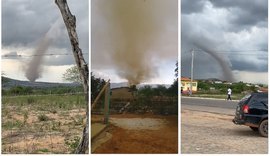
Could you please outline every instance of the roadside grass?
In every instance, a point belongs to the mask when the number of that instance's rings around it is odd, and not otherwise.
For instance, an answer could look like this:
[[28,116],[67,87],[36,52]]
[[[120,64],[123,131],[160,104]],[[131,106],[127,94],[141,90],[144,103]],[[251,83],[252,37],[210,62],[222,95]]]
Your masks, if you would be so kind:
[[[195,93],[191,95],[192,96],[182,94],[181,96],[191,97],[195,97],[208,98],[225,99],[223,100],[227,99],[227,95],[221,94],[201,94]],[[246,94],[234,94],[231,96],[232,100],[238,100],[242,99],[245,95]]]
[[[56,95],[48,95],[44,96],[2,96],[2,153],[8,154],[23,153],[25,154],[30,153],[53,153],[55,154],[60,153],[64,154],[73,152],[78,141],[84,128],[85,112],[86,106],[83,95],[70,95],[66,96]],[[67,143],[67,140],[72,140],[72,142]]]
[[43,148],[41,149],[36,150],[39,152],[46,153],[50,152],[49,151],[49,149],[45,148]]

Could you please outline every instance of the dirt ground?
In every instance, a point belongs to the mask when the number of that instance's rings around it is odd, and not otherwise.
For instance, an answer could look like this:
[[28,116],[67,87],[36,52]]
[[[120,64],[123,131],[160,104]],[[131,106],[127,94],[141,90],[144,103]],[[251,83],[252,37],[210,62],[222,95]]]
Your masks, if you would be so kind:
[[[111,154],[122,153],[130,154],[133,153],[151,153],[155,154],[160,153],[178,153],[178,118],[176,115],[172,116],[163,116],[148,114],[143,115],[127,114],[122,115],[110,115],[110,126],[106,131],[112,135],[111,139],[106,142],[98,147],[93,153],[97,154],[98,153],[113,153]],[[92,116],[92,121],[101,120],[96,116]]]
[[268,153],[268,138],[261,137],[258,132],[252,131],[249,127],[245,126],[236,125],[232,123],[233,116],[218,114],[187,110],[182,110],[181,119],[181,153],[186,154],[249,154],[264,154]]
[[7,97],[2,97],[2,112],[1,116],[2,122],[2,131],[1,135],[2,143],[1,150],[2,154],[60,154],[58,153],[65,154],[72,153],[79,143],[83,129],[86,124],[85,113],[84,105],[82,101],[85,97],[81,96],[53,96],[45,95],[43,96],[29,96]]

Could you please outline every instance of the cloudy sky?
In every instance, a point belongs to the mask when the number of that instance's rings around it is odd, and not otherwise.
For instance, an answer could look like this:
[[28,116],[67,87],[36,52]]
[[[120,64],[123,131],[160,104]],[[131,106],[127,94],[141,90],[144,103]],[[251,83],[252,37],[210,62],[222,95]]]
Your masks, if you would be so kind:
[[[226,68],[230,69],[235,81],[241,81],[267,84],[268,79],[267,75],[268,67],[268,5],[267,0],[186,0],[181,0],[181,64],[182,76],[186,76],[190,77],[191,55],[191,50],[195,48],[194,65],[194,79],[209,78],[218,78],[224,80],[228,79],[228,73],[222,71]],[[212,55],[214,55],[218,58],[222,58],[223,65],[228,67],[221,67],[221,63]]]
[[134,0],[130,1],[124,0],[92,0],[91,7],[91,43],[91,54],[92,70],[96,76],[111,80],[111,82],[118,82],[145,83],[172,84],[175,78],[174,75],[175,64],[178,58],[178,4],[177,0]]
[[[65,27],[59,10],[57,6],[54,2],[54,0],[6,0],[2,2],[2,59],[1,63],[2,67],[2,72],[4,72],[7,77],[23,80],[27,80],[25,73],[28,64],[31,60],[33,58],[34,52],[41,43],[46,35],[52,39],[45,54],[54,54],[51,56],[44,56],[42,64],[41,77],[36,81],[59,82],[63,82],[62,75],[65,71],[68,68],[75,64],[67,32]],[[71,13],[76,16],[77,26],[77,31],[81,48],[84,54],[86,60],[88,63],[89,43],[89,7],[88,0],[67,0]],[[68,55],[61,55],[66,54]]]

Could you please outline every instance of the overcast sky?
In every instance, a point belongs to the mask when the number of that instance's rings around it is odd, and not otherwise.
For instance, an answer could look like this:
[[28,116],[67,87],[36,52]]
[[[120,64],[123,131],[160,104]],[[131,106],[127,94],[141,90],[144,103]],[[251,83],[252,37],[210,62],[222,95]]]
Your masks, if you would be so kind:
[[[56,54],[53,56],[45,56],[44,58],[41,77],[36,81],[58,82],[62,82],[62,75],[67,68],[71,67],[75,63],[73,55],[56,55],[59,54],[72,54],[72,50],[66,29],[63,22],[59,9],[53,0],[4,0],[2,3],[2,54],[2,71],[8,77],[22,80],[26,80],[25,73],[26,64],[33,58],[26,56],[32,55],[35,49],[52,26],[57,25],[53,33],[53,40],[46,54]],[[88,0],[67,0],[71,13],[76,16],[77,27],[76,28],[78,34],[80,45],[85,57],[85,59],[88,63],[89,43],[89,9]],[[3,55],[12,55],[12,57],[3,57]],[[16,55],[21,55],[21,57],[16,57]]]
[[190,77],[191,55],[191,49],[195,47],[194,66],[194,79],[209,78],[218,78],[226,81],[226,76],[223,72],[221,67],[217,60],[206,52],[203,50],[209,49],[219,55],[218,57],[222,58],[226,64],[231,70],[234,77],[235,81],[241,81],[267,84],[268,78],[267,76],[268,66],[268,6],[267,0],[181,0],[181,64],[182,76],[186,76]]
[[174,73],[175,65],[178,58],[178,14],[178,4],[177,0],[133,0],[129,1],[125,0],[92,0],[91,6],[92,10],[91,16],[92,34],[91,39],[92,43],[91,54],[92,70],[96,76],[111,80],[111,82],[124,82],[131,81],[135,83],[147,83],[172,84],[175,78]]

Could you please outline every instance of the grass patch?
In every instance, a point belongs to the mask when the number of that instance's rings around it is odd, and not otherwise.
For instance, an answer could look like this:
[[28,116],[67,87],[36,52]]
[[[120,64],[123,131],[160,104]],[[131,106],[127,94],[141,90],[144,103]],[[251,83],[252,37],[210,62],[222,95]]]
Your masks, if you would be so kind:
[[75,137],[71,139],[67,139],[66,138],[65,143],[69,148],[72,152],[70,153],[74,153],[80,142],[80,137],[79,136],[75,136]]
[[81,115],[77,115],[74,117],[72,117],[72,121],[73,120],[75,125],[83,125],[83,121],[85,117]]
[[45,148],[37,150],[39,152],[48,153],[49,151],[49,149]]
[[18,120],[15,120],[11,121],[10,120],[2,123],[2,128],[7,129],[20,128],[24,125],[22,121]]
[[28,106],[32,108],[30,109],[35,109],[44,111],[48,111],[53,109],[58,110],[68,110],[82,108],[86,108],[85,100],[83,95],[68,95],[70,96],[62,95],[45,95],[43,96],[16,96],[18,97],[12,96],[14,97],[8,96],[3,96],[2,99],[2,107],[11,105],[16,106]]

